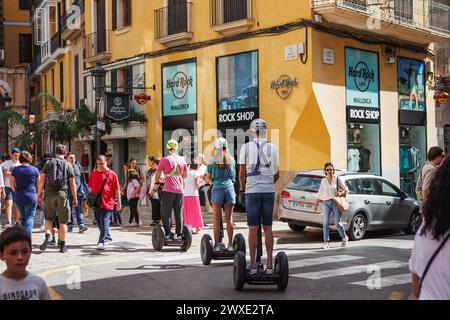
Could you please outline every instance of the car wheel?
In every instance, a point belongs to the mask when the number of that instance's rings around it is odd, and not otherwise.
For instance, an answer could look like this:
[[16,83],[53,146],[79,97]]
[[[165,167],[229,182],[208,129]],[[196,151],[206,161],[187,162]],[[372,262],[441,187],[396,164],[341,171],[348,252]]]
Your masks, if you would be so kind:
[[404,229],[404,232],[408,235],[415,235],[418,230],[422,222],[422,215],[418,212],[420,211],[416,210],[411,215],[408,227]]
[[352,240],[359,240],[363,239],[367,229],[367,220],[366,218],[363,214],[359,213],[355,215],[354,216],[351,223],[348,236]]
[[306,226],[294,224],[292,223],[288,223],[289,228],[293,231],[300,232],[305,230]]

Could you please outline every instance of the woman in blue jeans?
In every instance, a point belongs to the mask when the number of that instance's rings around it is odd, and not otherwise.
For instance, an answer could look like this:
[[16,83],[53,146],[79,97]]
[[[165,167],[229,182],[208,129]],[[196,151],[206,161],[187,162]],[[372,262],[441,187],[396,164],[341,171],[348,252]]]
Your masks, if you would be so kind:
[[37,187],[39,183],[39,173],[38,169],[30,165],[32,161],[32,157],[30,153],[26,151],[20,152],[19,161],[21,165],[14,168],[12,174],[10,181],[12,190],[14,191],[14,202],[21,215],[21,225],[28,231],[31,237],[37,205]]
[[207,174],[206,179],[208,183],[211,179],[213,183],[211,199],[214,217],[214,222],[213,226],[215,243],[214,248],[215,253],[225,250],[222,244],[219,243],[219,219],[222,212],[222,206],[224,207],[225,215],[225,219],[227,224],[228,246],[228,251],[233,251],[233,244],[232,246],[234,228],[232,219],[233,207],[236,202],[236,196],[234,188],[234,182],[236,177],[235,160],[230,154],[228,148],[227,140],[223,138],[219,138],[215,141],[216,157],[207,165]]
[[322,210],[323,216],[323,232],[324,244],[321,249],[328,249],[330,240],[329,235],[329,226],[331,214],[334,215],[335,224],[342,239],[342,246],[347,246],[348,238],[345,233],[345,230],[340,220],[342,214],[333,200],[334,197],[341,196],[345,197],[348,193],[348,189],[346,185],[334,175],[335,171],[334,166],[330,161],[324,164],[324,170],[326,177],[322,179],[315,207],[315,211],[317,211],[318,203],[323,202]]

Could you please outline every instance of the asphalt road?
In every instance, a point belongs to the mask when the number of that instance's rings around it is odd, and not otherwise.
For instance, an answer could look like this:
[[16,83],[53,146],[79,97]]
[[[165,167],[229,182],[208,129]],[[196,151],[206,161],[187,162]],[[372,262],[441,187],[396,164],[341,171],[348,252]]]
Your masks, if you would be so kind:
[[[103,252],[95,249],[99,232],[92,224],[86,234],[70,233],[67,238],[68,252],[62,255],[56,247],[50,247],[43,253],[38,248],[45,235],[37,230],[33,235],[33,253],[28,270],[44,277],[55,299],[82,299],[129,300],[141,299],[162,300],[208,300],[212,299],[253,300],[345,299],[382,300],[393,300],[408,299],[411,289],[408,261],[413,243],[413,237],[396,230],[369,233],[363,241],[350,242],[347,248],[341,248],[338,234],[332,231],[332,244],[330,249],[321,251],[322,229],[308,228],[301,232],[291,232],[286,223],[274,222],[275,252],[284,251],[288,255],[290,268],[289,284],[286,292],[278,292],[275,286],[256,286],[246,285],[242,291],[236,291],[233,286],[232,261],[212,261],[211,266],[203,266],[200,257],[200,240],[203,233],[212,234],[211,214],[205,214],[205,221],[210,225],[194,237],[192,245],[188,252],[182,252],[177,248],[165,248],[159,252],[153,250],[151,243],[152,228],[148,226],[112,228],[111,233],[114,241]],[[245,217],[241,214],[235,214],[236,232],[242,232],[247,239]]]

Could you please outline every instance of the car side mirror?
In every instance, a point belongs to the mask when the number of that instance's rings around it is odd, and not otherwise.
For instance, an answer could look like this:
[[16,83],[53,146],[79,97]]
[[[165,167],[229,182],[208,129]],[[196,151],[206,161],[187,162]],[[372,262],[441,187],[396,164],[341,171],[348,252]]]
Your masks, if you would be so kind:
[[401,192],[400,197],[401,199],[405,199],[409,197],[408,196],[405,192]]

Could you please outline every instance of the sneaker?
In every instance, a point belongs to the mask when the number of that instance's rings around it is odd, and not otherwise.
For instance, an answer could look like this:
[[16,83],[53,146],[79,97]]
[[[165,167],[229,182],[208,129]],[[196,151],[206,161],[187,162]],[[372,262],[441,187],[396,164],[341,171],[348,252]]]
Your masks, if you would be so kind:
[[105,250],[104,245],[103,243],[98,243],[96,249],[99,250]]
[[345,247],[347,244],[349,239],[348,236],[344,236],[346,237],[342,239],[342,247]]
[[218,243],[219,244],[215,244],[214,247],[214,252],[219,253],[221,252],[220,244]]
[[61,240],[58,239],[58,246],[61,246]]
[[83,233],[87,231],[88,229],[88,227],[87,226],[83,226],[79,228],[79,233]]
[[47,248],[47,247],[50,243],[50,241],[46,239],[44,241],[39,248],[41,251],[45,251]]
[[176,234],[178,235],[174,235],[173,239],[176,240],[182,240],[182,234]]
[[151,224],[149,225],[153,226],[157,225],[159,221],[157,220],[153,220]]
[[234,248],[232,244],[229,244],[227,250],[231,252],[235,251],[234,250]]
[[39,230],[42,232],[46,231],[45,230],[45,226],[41,226]]
[[66,245],[62,245],[60,248],[60,253],[66,253],[68,251]]
[[72,233],[73,231],[73,227],[69,227],[67,230],[68,233]]
[[322,249],[329,249],[329,242],[324,242],[324,243],[321,248]]
[[251,275],[256,275],[258,273],[257,268],[256,266],[249,266],[247,269],[247,273]]
[[135,222],[132,224],[132,226],[137,227],[141,226],[138,224],[140,223]]
[[57,244],[56,239],[52,239],[49,243],[49,245],[54,246],[58,245]]
[[274,271],[273,266],[268,266],[266,270],[265,269],[265,274],[269,275],[273,275],[274,273]]

